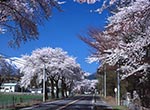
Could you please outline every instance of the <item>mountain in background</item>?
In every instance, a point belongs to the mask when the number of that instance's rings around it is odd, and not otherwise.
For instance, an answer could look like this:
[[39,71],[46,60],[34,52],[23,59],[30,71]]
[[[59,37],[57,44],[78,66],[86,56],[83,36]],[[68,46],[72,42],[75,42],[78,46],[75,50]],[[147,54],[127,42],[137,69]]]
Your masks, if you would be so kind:
[[24,64],[24,60],[20,58],[16,57],[13,57],[9,59],[12,65],[15,65],[18,69],[22,67]]
[[96,73],[92,73],[94,74],[89,74],[91,75],[87,76],[87,79],[91,80],[98,79],[96,77]]
[[22,62],[23,61],[19,58],[15,57],[10,58],[6,58],[2,56],[1,55],[0,64],[0,74],[4,74],[17,75],[18,73],[19,68],[24,64],[20,62]]

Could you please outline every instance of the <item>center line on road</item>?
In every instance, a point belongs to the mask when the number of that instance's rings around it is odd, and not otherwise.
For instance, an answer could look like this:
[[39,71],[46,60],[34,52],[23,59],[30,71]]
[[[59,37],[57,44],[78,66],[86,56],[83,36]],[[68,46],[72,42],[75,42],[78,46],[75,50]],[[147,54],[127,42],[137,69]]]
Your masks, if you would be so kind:
[[95,101],[94,100],[94,96],[93,94],[92,103],[93,105]]
[[95,101],[94,100],[94,96],[93,94],[92,103],[91,109],[93,110],[94,108]]
[[75,100],[61,107],[60,107],[57,109],[55,110],[60,110],[66,108],[66,107],[75,103],[83,98],[82,96],[82,98]]

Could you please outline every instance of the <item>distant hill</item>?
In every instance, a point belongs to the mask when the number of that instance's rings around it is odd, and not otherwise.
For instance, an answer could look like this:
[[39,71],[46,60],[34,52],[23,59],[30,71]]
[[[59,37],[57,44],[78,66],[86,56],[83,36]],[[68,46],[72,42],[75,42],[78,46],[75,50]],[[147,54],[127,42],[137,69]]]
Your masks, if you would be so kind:
[[92,73],[94,74],[91,74],[86,78],[90,80],[96,79],[96,73]]
[[23,65],[21,59],[16,57],[8,58],[2,57],[0,60],[0,74],[5,74],[18,75],[18,72],[19,68]]
[[19,69],[23,66],[25,61],[23,59],[16,57],[13,57],[8,60],[12,60],[9,62],[13,63],[10,65],[15,65],[17,69]]

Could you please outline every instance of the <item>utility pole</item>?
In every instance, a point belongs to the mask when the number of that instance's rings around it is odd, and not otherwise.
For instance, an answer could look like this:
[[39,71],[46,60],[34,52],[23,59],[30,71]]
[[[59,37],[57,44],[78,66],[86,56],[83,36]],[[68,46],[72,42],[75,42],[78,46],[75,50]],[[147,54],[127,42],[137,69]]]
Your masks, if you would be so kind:
[[120,105],[120,74],[118,69],[117,74],[117,104]]
[[45,65],[44,63],[43,74],[43,102],[45,102]]
[[107,84],[106,79],[106,65],[104,65],[104,96],[106,99],[106,90],[107,92],[106,87],[106,82]]
[[101,95],[102,93],[102,97],[104,97],[104,74],[102,74],[102,79],[101,77],[102,81],[101,84],[102,84],[101,88],[102,86],[101,90],[102,89]]

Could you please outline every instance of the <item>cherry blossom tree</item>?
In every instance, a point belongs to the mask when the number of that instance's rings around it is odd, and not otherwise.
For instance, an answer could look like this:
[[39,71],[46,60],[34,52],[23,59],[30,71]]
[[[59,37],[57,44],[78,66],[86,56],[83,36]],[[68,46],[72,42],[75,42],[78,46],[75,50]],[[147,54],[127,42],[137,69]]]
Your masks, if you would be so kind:
[[64,60],[65,68],[62,72],[63,73],[59,75],[62,75],[60,76],[61,82],[61,87],[62,87],[61,89],[62,97],[66,96],[66,97],[68,96],[67,91],[69,91],[69,95],[70,94],[73,88],[74,83],[78,80],[81,80],[82,78],[83,73],[81,69],[79,64],[76,63],[75,58],[69,57],[71,58],[68,58]]
[[119,9],[120,11],[108,18],[109,23],[106,27],[105,31],[102,32],[94,30],[95,31],[90,31],[89,34],[93,39],[90,41],[87,40],[89,39],[83,38],[82,39],[87,42],[93,47],[97,50],[96,54],[91,57],[89,61],[100,60],[102,64],[102,65],[106,63],[110,64],[111,65],[116,65],[121,59],[122,67],[123,71],[129,75],[133,74],[138,71],[145,68],[145,69],[149,67],[147,63],[149,63],[144,61],[145,58],[148,54],[150,42],[149,33],[149,6],[150,2],[147,0],[139,0],[139,1],[132,3],[133,4],[126,7],[120,8]]
[[90,93],[94,93],[97,85],[98,84],[98,80],[92,80],[84,79],[80,81],[77,81],[74,87],[73,92],[83,94],[89,92]]
[[[49,18],[52,14],[52,10],[54,6],[55,7],[60,11],[62,11],[60,7],[60,4],[62,4],[66,2],[60,2],[56,0],[28,0],[30,1],[24,0],[0,0],[0,34],[3,34],[7,32],[11,32],[12,40],[9,41],[10,46],[16,47],[20,46],[21,41],[22,42],[26,42],[32,40],[38,39],[38,24],[42,24],[44,20]],[[100,12],[106,8],[111,6],[115,4],[115,5],[120,4],[124,4],[125,2],[125,0],[104,0],[102,6],[96,10],[94,11],[99,12]],[[83,3],[93,4],[97,2],[99,2],[99,0],[75,0],[76,2]],[[133,0],[126,0],[127,3]]]
[[[45,69],[46,74],[47,82],[49,82],[51,86],[51,95],[53,99],[55,97],[54,88],[55,86],[56,88],[56,96],[58,99],[59,95],[59,82],[61,82],[61,90],[63,91],[62,95],[63,97],[65,92],[66,93],[69,87],[70,87],[75,80],[79,80],[82,75],[81,69],[79,64],[76,63],[75,58],[68,56],[67,53],[60,48],[55,48],[55,49],[46,47],[48,48],[37,49],[34,51],[33,51],[31,56],[25,55],[21,58],[23,58],[25,62],[25,64],[21,69],[21,70],[24,74],[21,81],[22,86],[28,87],[26,86],[30,85],[31,81],[34,77],[36,77],[36,81],[38,85],[42,82],[43,73],[43,69]],[[67,87],[68,85],[68,88]]]
[[61,9],[59,5],[59,1],[53,0],[0,0],[0,34],[2,34],[6,32],[11,32],[12,40],[8,43],[12,46],[19,46],[21,42],[25,42],[31,40],[38,39],[38,27],[37,29],[38,24],[42,24],[44,20],[44,19],[48,19],[51,16],[52,12],[52,8],[55,7],[59,10],[61,11]]
[[[96,29],[90,30],[89,31],[89,38],[80,37],[83,40],[91,46],[95,48],[95,50],[94,54],[89,57],[89,62],[98,61],[100,61],[101,66],[108,64],[111,66],[114,66],[119,65],[119,70],[121,70],[123,74],[121,79],[124,79],[132,76],[140,78],[138,84],[146,85],[142,82],[149,82],[150,68],[150,39],[149,34],[150,23],[149,25],[150,19],[150,13],[149,15],[150,9],[150,4],[149,0],[130,0],[127,4],[118,6],[116,12],[115,10],[109,18],[108,16],[108,23],[106,26],[104,31],[100,31]],[[146,91],[150,91],[149,89],[146,89]],[[142,97],[146,94],[144,92],[144,94]],[[119,0],[122,1],[124,0]]]
[[93,11],[96,12],[97,12],[101,14],[105,9],[109,9],[111,11],[118,11],[116,10],[118,7],[122,7],[127,6],[132,3],[136,1],[134,0],[73,0],[76,2],[81,3],[79,4],[85,3],[90,4],[94,4],[99,2],[100,6],[99,8],[98,6],[98,8]]
[[[26,42],[32,40],[38,39],[38,27],[37,29],[38,24],[42,24],[44,20],[44,19],[48,19],[52,14],[52,10],[54,6],[55,7],[60,11],[62,11],[59,5],[65,3],[65,1],[61,2],[57,0],[28,0],[30,1],[24,0],[0,0],[0,34],[3,34],[7,32],[11,32],[12,40],[9,42],[10,46],[19,47],[21,42]],[[116,6],[120,5],[121,7],[123,3],[124,4],[127,4],[135,0],[104,0],[102,6],[94,11],[101,13],[100,12],[103,10],[107,8],[115,5]],[[73,0],[80,3],[84,3],[93,4],[97,2],[100,2],[100,0]]]

